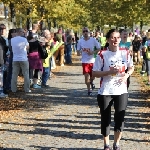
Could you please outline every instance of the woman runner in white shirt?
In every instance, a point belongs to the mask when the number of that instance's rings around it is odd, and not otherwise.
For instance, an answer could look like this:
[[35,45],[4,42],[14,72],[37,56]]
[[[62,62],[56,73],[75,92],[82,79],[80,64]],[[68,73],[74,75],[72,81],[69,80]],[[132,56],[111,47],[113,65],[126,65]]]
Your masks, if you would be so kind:
[[[127,52],[129,51],[124,48],[119,48],[120,38],[120,34],[117,30],[113,29],[110,29],[106,36],[109,46],[105,49],[107,50],[102,50],[96,59],[93,67],[93,71],[92,73],[94,77],[98,77],[101,78],[100,85],[100,89],[99,89],[97,98],[98,104],[100,108],[101,120],[101,134],[103,135],[104,141],[104,150],[110,150],[109,141],[110,128],[111,118],[111,107],[114,102],[114,107],[115,111],[114,116],[114,120],[115,124],[114,129],[114,139],[113,150],[120,150],[119,144],[124,126],[124,118],[128,100],[127,83],[127,78],[132,74],[134,70],[132,58],[131,58],[129,53]],[[127,68],[128,66],[128,71],[126,74],[125,71]]]

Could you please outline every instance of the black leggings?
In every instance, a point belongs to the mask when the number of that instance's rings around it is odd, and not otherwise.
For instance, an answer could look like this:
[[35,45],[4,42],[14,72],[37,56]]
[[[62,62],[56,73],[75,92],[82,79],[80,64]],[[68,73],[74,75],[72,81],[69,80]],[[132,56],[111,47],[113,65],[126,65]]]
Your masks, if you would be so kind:
[[128,93],[124,93],[126,94],[118,95],[97,95],[97,99],[99,108],[100,108],[101,120],[101,134],[105,137],[109,135],[110,133],[111,114],[111,107],[114,102],[114,107],[115,111],[114,116],[114,123],[115,121],[114,131],[118,132],[122,132],[124,128],[124,122],[125,110],[127,106],[128,98]]
[[35,78],[38,79],[38,72],[41,70],[37,69],[29,69],[29,78],[31,79]]

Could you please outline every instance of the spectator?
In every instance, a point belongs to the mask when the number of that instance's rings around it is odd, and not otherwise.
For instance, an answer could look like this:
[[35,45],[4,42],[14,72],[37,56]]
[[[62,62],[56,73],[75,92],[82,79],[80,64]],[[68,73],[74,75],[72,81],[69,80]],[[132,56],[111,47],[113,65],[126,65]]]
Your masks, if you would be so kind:
[[38,33],[38,24],[33,24],[32,27],[33,38],[37,40],[39,38]]
[[76,37],[74,33],[72,33],[72,48],[74,52],[74,54],[77,54],[76,50],[77,46],[76,41]]
[[6,48],[4,54],[3,52],[4,56],[4,63],[3,78],[3,91],[6,95],[7,93],[7,86],[6,88],[7,82],[7,78],[8,72],[7,74],[8,66],[8,62],[9,64],[8,59],[8,57],[10,53],[9,54],[8,43],[8,39],[6,37],[6,26],[4,24],[0,24],[1,32],[1,37],[5,40],[6,44]]
[[11,83],[11,89],[13,93],[16,93],[17,89],[17,79],[20,69],[21,68],[24,78],[24,91],[28,93],[29,92],[31,92],[30,88],[29,73],[29,64],[27,56],[27,50],[29,50],[29,44],[26,38],[22,37],[24,36],[24,32],[26,32],[21,28],[17,28],[16,31],[16,37],[15,37],[11,39],[11,43],[13,55],[13,69]]
[[143,48],[146,55],[146,71],[148,76],[148,80],[147,85],[149,85],[150,87],[150,32],[147,32],[147,42],[146,40],[145,44]]
[[8,35],[9,50],[10,51],[9,58],[8,74],[7,77],[6,89],[7,91],[11,90],[11,86],[12,72],[12,68],[13,54],[11,44],[11,39],[16,36],[16,29],[10,29]]
[[38,83],[38,74],[42,74],[43,69],[42,62],[39,52],[40,51],[42,51],[42,48],[38,41],[34,38],[34,33],[33,35],[32,31],[30,31],[28,37],[27,37],[29,44],[28,61],[29,59],[29,74],[30,80],[30,84],[31,86],[33,82],[33,88],[41,88],[40,84],[39,86]]
[[0,97],[6,97],[9,95],[4,94],[4,85],[6,84],[5,77],[6,79],[6,75],[4,73],[4,68],[6,61],[6,54],[8,50],[8,45],[7,47],[6,41],[3,37],[3,30],[5,29],[0,26],[0,70],[1,74],[0,85]]
[[141,74],[143,77],[146,71],[146,55],[145,48],[144,47],[147,40],[146,32],[144,30],[142,33],[142,54],[143,58],[142,67]]
[[135,35],[135,37],[132,43],[133,47],[133,59],[136,64],[140,63],[141,61],[141,54],[140,56],[141,52],[140,54],[141,50],[141,45],[140,36],[139,35]]
[[49,88],[50,87],[48,83],[47,82],[49,78],[50,74],[50,65],[49,60],[51,56],[50,47],[51,49],[51,44],[48,40],[45,44],[48,55],[48,57],[44,60],[43,61],[43,66],[42,81],[42,87],[47,88]]
[[70,33],[66,38],[66,43],[65,54],[65,58],[66,64],[72,64],[72,37]]
[[55,62],[58,56],[59,58],[59,62],[60,66],[64,66],[64,45],[62,31],[63,30],[59,29],[58,32],[55,37],[55,42],[58,42],[63,44],[57,49],[59,50],[56,50],[56,51],[53,56],[54,56],[54,58]]

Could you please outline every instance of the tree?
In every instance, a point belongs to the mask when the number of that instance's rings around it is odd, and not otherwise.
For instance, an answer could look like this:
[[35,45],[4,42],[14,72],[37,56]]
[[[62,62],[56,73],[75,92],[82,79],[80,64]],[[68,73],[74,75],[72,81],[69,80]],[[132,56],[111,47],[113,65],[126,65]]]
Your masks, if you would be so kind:
[[[72,29],[77,30],[79,29],[83,26],[87,26],[92,29],[97,28],[95,27],[99,26],[103,27],[105,24],[119,26],[127,26],[132,27],[134,22],[135,23],[140,23],[141,19],[144,23],[149,23],[150,12],[149,8],[150,4],[148,0],[125,0],[123,1],[117,0],[66,0],[12,0],[3,0],[3,1],[7,6],[11,2],[15,4],[17,23],[18,25],[19,23],[19,18],[22,18],[24,26],[28,17],[32,18],[33,21],[42,19],[45,21],[49,18],[50,21],[56,20],[57,24],[58,24],[65,27],[66,28],[74,28]],[[30,5],[32,8],[31,14],[27,15],[27,7],[28,9]]]

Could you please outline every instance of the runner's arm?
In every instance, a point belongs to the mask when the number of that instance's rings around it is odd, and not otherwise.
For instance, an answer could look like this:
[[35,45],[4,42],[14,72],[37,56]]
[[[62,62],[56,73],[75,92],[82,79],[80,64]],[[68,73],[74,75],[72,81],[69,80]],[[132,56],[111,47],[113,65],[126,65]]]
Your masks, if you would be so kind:
[[111,75],[110,72],[111,71],[92,71],[92,76],[98,78],[106,76]]
[[77,56],[80,56],[81,54],[81,50],[80,39],[77,44]]
[[128,70],[126,74],[128,75],[128,77],[132,74],[134,70],[134,66],[130,67],[128,67]]
[[129,53],[128,55],[128,63],[127,64],[128,70],[126,74],[128,74],[129,77],[133,72],[134,70],[133,60],[131,56],[130,55]]
[[102,49],[100,48],[96,49],[98,50],[93,51],[93,55],[94,54],[96,53],[96,54]]
[[94,65],[92,71],[92,76],[95,77],[99,78],[105,76],[107,76],[113,74],[112,70],[104,71],[102,71],[103,66],[103,64],[104,66],[103,61],[99,55],[98,57],[96,57]]

